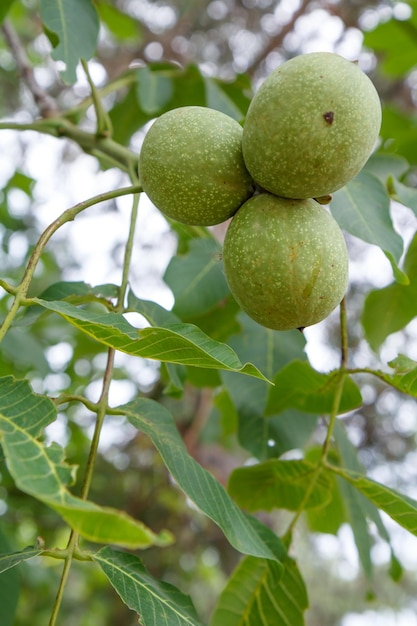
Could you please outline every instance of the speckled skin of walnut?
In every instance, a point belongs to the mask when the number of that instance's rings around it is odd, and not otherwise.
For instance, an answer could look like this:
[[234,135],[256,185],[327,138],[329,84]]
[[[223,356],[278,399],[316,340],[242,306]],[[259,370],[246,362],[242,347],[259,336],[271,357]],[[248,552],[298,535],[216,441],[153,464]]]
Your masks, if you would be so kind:
[[186,106],[169,111],[157,119],[146,134],[139,158],[139,175],[144,191],[160,211],[168,217],[185,224],[204,225],[212,225],[221,223],[233,215],[241,205],[253,192],[253,182],[245,166],[242,153],[242,127],[237,121],[219,111],[203,107],[193,106]]
[[381,122],[381,106],[378,94],[372,82],[357,64],[333,53],[317,52],[298,56],[282,64],[266,78],[252,100],[245,120],[242,144],[245,163],[254,180],[266,190],[279,196],[294,198],[314,198],[330,194],[345,185],[360,171],[368,159],[378,138]]
[[324,320],[341,301],[346,291],[348,279],[348,255],[343,234],[336,221],[325,208],[312,199],[301,200],[283,199],[267,193],[254,196],[242,205],[233,218],[226,233],[223,251],[224,270],[231,292],[244,311],[259,324],[275,330],[287,330],[307,327]]

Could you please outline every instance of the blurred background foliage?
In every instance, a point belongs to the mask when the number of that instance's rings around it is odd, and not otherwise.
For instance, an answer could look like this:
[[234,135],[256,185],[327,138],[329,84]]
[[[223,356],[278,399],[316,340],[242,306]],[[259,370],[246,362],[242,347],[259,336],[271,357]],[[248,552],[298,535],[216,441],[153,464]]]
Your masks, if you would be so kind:
[[[407,183],[415,185],[417,160],[417,3],[361,0],[159,0],[95,0],[101,23],[98,47],[89,68],[109,112],[116,140],[139,151],[146,124],[165,110],[188,103],[215,107],[242,121],[253,91],[265,75],[288,58],[314,50],[331,50],[359,63],[376,84],[384,105],[380,152],[395,154],[398,168],[405,158]],[[187,505],[184,496],[173,488],[165,468],[149,441],[115,418],[109,418],[105,429],[91,497],[99,502],[124,509],[156,530],[169,526],[178,539],[170,549],[151,549],[142,554],[149,571],[190,593],[200,613],[207,618],[223,585],[239,557],[212,523]],[[15,283],[38,235],[56,212],[100,190],[125,184],[124,174],[103,162],[103,171],[74,144],[28,133],[0,132],[0,265],[3,277]],[[416,610],[417,561],[415,540],[395,527],[392,540],[404,571],[400,581],[396,572],[387,547],[370,527],[374,570],[372,582],[363,574],[343,512],[326,534],[307,533],[307,523],[298,527],[297,558],[309,590],[308,626],[362,625],[359,614],[387,620]],[[255,432],[235,432],[241,390],[232,375],[177,370],[119,356],[116,362],[114,394],[127,401],[138,391],[163,402],[174,414],[189,451],[224,484],[232,469],[248,458],[241,444],[262,459]],[[194,322],[215,338],[228,341],[244,359],[245,347],[237,330],[246,324],[252,347],[257,344],[262,362],[262,340],[253,324],[239,316],[216,265],[199,287],[192,308],[188,299],[182,308],[184,277],[214,254],[218,246],[211,238],[194,239],[191,230],[169,225],[144,202],[131,281],[134,294],[162,302],[184,320]],[[65,84],[49,57],[51,45],[40,24],[38,3],[34,0],[5,1],[0,13],[10,9],[0,39],[0,117],[28,124],[41,111],[52,116],[55,106],[88,129],[95,127],[88,85],[80,72],[74,85]],[[23,313],[2,346],[0,373],[29,378],[37,391],[54,395],[86,389],[93,399],[106,362],[103,347],[58,319],[33,310]],[[344,416],[350,439],[369,474],[415,496],[417,414],[414,402],[362,375],[363,407]],[[105,283],[104,298],[119,278],[125,231],[111,228],[116,223],[127,225],[126,204],[116,200],[80,219],[77,229],[57,235],[44,254],[30,291],[37,295],[61,280]],[[352,265],[349,298],[349,335],[353,367],[371,362],[375,367],[395,350],[417,358],[416,323],[391,336],[379,355],[369,350],[360,321],[365,294],[393,281],[389,263],[352,237],[349,242]],[[94,565],[74,565],[62,611],[62,626],[134,625],[137,618],[120,603]],[[0,457],[0,520],[5,544],[13,538],[15,550],[32,543],[40,529],[47,544],[64,546],[68,536],[49,509],[16,490]],[[44,568],[35,560],[21,568],[21,595],[15,625],[46,624],[56,587],[58,565],[51,560]],[[318,417],[293,412],[269,420],[270,437],[282,446],[264,454],[275,456],[320,440],[321,425]],[[88,412],[77,406],[62,414],[48,435],[67,446],[68,460],[80,466],[78,476],[82,476],[92,426]],[[338,362],[337,315],[307,334],[308,357],[321,369],[329,369]],[[24,47],[36,81],[53,100],[35,99],[24,80],[19,80],[14,32]],[[293,334],[275,356],[280,365],[304,353],[304,339]],[[398,206],[393,219],[407,240],[415,224],[410,211]],[[286,513],[264,515],[277,532],[285,528]],[[257,381],[251,380],[248,387],[259,408]],[[0,316],[4,316],[10,297],[0,297]],[[215,236],[221,241],[223,228],[214,228]],[[184,393],[178,391],[186,377]]]

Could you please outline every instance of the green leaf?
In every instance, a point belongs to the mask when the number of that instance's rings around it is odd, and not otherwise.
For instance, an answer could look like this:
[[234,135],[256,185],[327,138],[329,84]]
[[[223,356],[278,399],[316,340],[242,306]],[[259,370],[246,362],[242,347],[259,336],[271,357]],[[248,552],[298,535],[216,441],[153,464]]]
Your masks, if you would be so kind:
[[110,4],[107,1],[97,0],[95,2],[100,18],[100,19],[114,36],[123,41],[130,40],[134,40],[137,45],[141,39],[141,26],[138,21]]
[[396,268],[403,251],[403,240],[394,229],[390,214],[390,199],[382,182],[371,173],[363,171],[344,187],[333,195],[333,199],[330,205],[331,211],[341,228],[368,243],[378,246],[388,255],[391,262]]
[[[206,105],[219,110],[235,118],[238,122],[242,121],[245,117],[253,95],[253,91],[251,81],[248,75],[244,74],[238,74],[231,80],[222,80],[218,78],[210,77],[205,77],[206,93]],[[210,87],[207,86],[209,81]]]
[[[271,415],[292,407],[310,413],[329,413],[332,409],[335,394],[338,383],[339,370],[335,370],[327,374],[319,373],[307,361],[294,360],[280,370],[273,380],[274,386],[269,393],[265,414]],[[359,388],[349,376],[344,376],[343,389],[339,407],[338,414],[344,413],[358,407],[363,403]]]
[[125,74],[126,79],[133,75],[135,83],[131,84],[124,98],[118,101],[110,112],[110,116],[114,130],[114,139],[123,144],[128,144],[132,134],[151,120],[169,110],[184,106],[205,106],[219,110],[240,121],[244,118],[250,102],[251,85],[248,77],[243,75],[236,76],[234,80],[228,81],[204,76],[198,66],[192,64],[180,69],[176,64],[164,62],[149,63],[145,68],[130,71]]
[[113,550],[107,546],[91,556],[97,562],[125,604],[139,615],[140,623],[144,626],[202,626],[189,596],[184,594],[172,585],[155,579],[150,574],[137,556]]
[[396,180],[391,180],[394,188],[393,198],[405,206],[409,208],[417,215],[417,189],[405,185]]
[[238,121],[242,120],[244,116],[244,113],[229,96],[223,88],[222,82],[217,79],[210,77],[205,77],[206,95],[207,106],[220,111]]
[[6,192],[12,189],[19,189],[25,193],[30,199],[33,199],[33,190],[36,181],[31,177],[30,177],[18,170],[16,170],[13,175],[8,181],[4,189]]
[[386,338],[391,334],[403,329],[417,314],[417,236],[415,236],[409,246],[404,263],[404,269],[409,279],[409,285],[394,283],[383,288],[369,292],[365,302],[362,317],[362,323],[367,341],[373,350],[377,351]]
[[[336,535],[342,524],[347,522],[346,508],[338,481],[336,476],[333,476],[330,472],[326,472],[326,478],[329,483],[329,487],[331,496],[329,501],[319,508],[309,509],[305,511],[309,529],[313,532],[328,533]],[[319,446],[314,446],[306,451],[304,459],[311,463],[317,464],[322,454],[322,448]],[[340,465],[340,458],[335,450],[330,449],[328,455],[328,461],[334,464]]]
[[[42,553],[42,549],[35,547],[30,547],[18,552],[4,553],[0,553],[0,573],[4,572],[16,566],[25,561],[33,558],[37,556]],[[0,546],[1,548],[1,541]]]
[[[339,483],[346,506],[348,516],[348,520],[351,524],[359,556],[364,571],[369,581],[372,577],[373,571],[373,565],[371,557],[371,552],[373,541],[370,532],[368,520],[372,521],[375,525],[381,537],[390,545],[390,537],[383,523],[378,510],[371,502],[349,484],[339,479]],[[357,451],[349,440],[345,428],[339,420],[335,425],[334,434],[340,454],[340,465],[344,466],[348,471],[352,471],[358,474],[364,474],[364,469],[358,458]]]
[[409,497],[379,483],[359,473],[344,469],[337,468],[337,473],[352,485],[367,498],[378,508],[383,511],[401,526],[412,534],[417,536],[417,501]]
[[175,256],[171,259],[164,276],[164,280],[171,289],[175,298],[174,312],[185,322],[199,317],[214,307],[220,301],[227,297],[230,292],[225,278],[220,260],[221,245],[213,239],[207,238],[199,238],[190,241],[187,253]]
[[402,565],[393,553],[391,555],[389,571],[389,575],[393,581],[398,583],[402,578],[404,571]]
[[146,547],[150,545],[166,545],[172,541],[169,533],[164,532],[156,535],[142,524],[121,511],[99,506],[74,496],[67,490],[67,485],[73,482],[75,473],[75,466],[69,466],[64,461],[64,451],[56,443],[46,447],[39,439],[45,427],[57,418],[56,407],[50,399],[33,393],[27,381],[17,381],[11,376],[0,378],[0,427],[1,443],[9,471],[19,489],[45,503],[57,512],[72,528],[91,541],[102,543],[112,543],[130,548]]
[[15,0],[2,0],[2,4],[0,6],[0,24],[3,22],[6,16],[14,1]]
[[378,152],[372,154],[365,166],[364,171],[372,174],[381,180],[385,184],[390,177],[393,177],[398,179],[408,172],[410,168],[408,161],[402,156],[397,154]]
[[64,81],[71,84],[76,81],[76,67],[80,59],[90,59],[95,52],[99,28],[99,19],[93,3],[89,0],[73,0],[69,2],[65,0],[40,0],[40,10],[41,18],[54,49],[52,55],[55,60],[61,60],[66,64],[66,68],[61,74]]
[[[37,372],[38,376],[46,376],[50,371],[50,367],[47,359],[45,355],[45,347],[38,338],[31,328],[26,328],[17,325],[9,329],[1,344],[0,353],[13,364],[13,372],[22,371],[30,369]],[[2,368],[0,364],[0,373]]]
[[151,325],[156,327],[161,326],[165,327],[171,324],[178,324],[181,320],[171,311],[167,310],[160,305],[152,301],[142,299],[137,297],[131,289],[128,292],[127,305],[127,311],[132,312],[136,312],[144,316]]
[[132,327],[121,314],[91,312],[85,309],[78,308],[67,302],[48,302],[44,300],[34,299],[35,303],[59,314],[74,326],[103,344],[125,353],[136,356],[185,365],[228,370],[267,380],[257,368],[250,363],[242,364],[233,350],[225,344],[212,340],[197,327],[190,324],[173,324],[166,328],[158,327],[150,327],[139,329]]
[[[229,478],[228,490],[233,499],[243,508],[251,512],[262,510],[270,511],[274,508],[296,511],[304,500],[315,474],[316,466],[303,460],[285,460],[271,459],[267,461],[247,467],[241,467],[234,470]],[[331,490],[332,484],[324,472],[321,472],[313,490],[304,504],[304,508],[314,508],[324,506],[331,498]]]
[[381,132],[381,136],[385,143],[386,148],[389,152],[404,156],[410,164],[416,164],[417,160],[417,155],[415,149],[417,138],[417,120],[415,116],[411,116],[408,112],[405,112],[398,108],[385,104],[383,108]]
[[[15,622],[15,617],[20,591],[20,579],[17,570],[5,571],[13,567],[16,563],[10,564],[13,559],[13,555],[3,553],[11,548],[0,526],[0,593],[1,623],[2,626],[12,626]],[[26,559],[22,558],[18,562]]]
[[364,33],[364,45],[369,48],[381,53],[380,65],[384,72],[390,76],[397,77],[401,77],[416,66],[417,45],[415,34],[417,27],[417,16],[414,10],[411,16],[408,20],[401,20],[393,18],[385,22],[381,22],[374,30]]
[[40,294],[40,298],[49,301],[57,300],[86,301],[89,299],[114,299],[118,297],[119,289],[115,284],[106,284],[95,286],[94,287],[89,284],[82,281],[60,281],[50,285]]
[[[130,290],[128,296],[128,311],[134,311],[143,315],[152,326],[163,326],[171,323],[175,324],[179,322],[178,318],[172,312],[165,309],[161,306],[151,301],[142,300],[136,297]],[[164,394],[179,398],[182,394],[187,376],[187,371],[184,365],[173,363],[166,363],[162,362],[160,369],[161,381],[165,383]],[[199,368],[190,368],[194,370]],[[205,368],[203,371],[208,372]],[[209,370],[214,372],[216,370]]]
[[154,401],[147,399],[139,398],[116,409],[123,412],[132,425],[150,437],[161,456],[166,466],[178,485],[197,507],[219,526],[229,541],[235,548],[243,553],[261,557],[274,558],[269,548],[259,536],[242,512],[230,498],[221,484],[207,471],[200,466],[188,453],[171,415],[164,407]]
[[394,359],[387,364],[395,370],[395,374],[387,374],[386,372],[378,371],[375,372],[376,375],[390,385],[402,392],[413,397],[417,397],[417,362],[401,354],[399,354],[396,359]]
[[308,600],[305,585],[294,560],[288,558],[284,563],[284,572],[278,572],[273,562],[251,557],[247,557],[242,560],[233,573],[219,599],[210,622],[210,626],[268,626],[304,626],[304,619],[303,614],[308,605]]
[[156,115],[165,107],[172,97],[174,89],[172,79],[161,72],[152,71],[149,66],[137,70],[137,81],[136,85],[138,102],[143,111],[149,115]]
[[[282,419],[266,419],[264,414],[268,393],[268,387],[264,382],[253,379],[240,380],[240,377],[232,373],[222,372],[223,382],[238,412],[238,435],[240,444],[259,459],[265,459],[283,452],[281,444],[288,440],[291,433],[286,423],[292,416],[287,415]],[[290,331],[283,333],[276,332],[265,328],[253,321],[245,314],[241,313],[238,317],[241,328],[240,333],[232,336],[228,342],[236,351],[240,358],[244,359],[250,355],[251,360],[271,379],[278,370],[294,358],[301,359],[305,357],[304,351],[305,339],[299,331]],[[309,420],[298,414],[295,419],[299,428],[296,433],[299,442],[304,434],[307,438],[311,432],[312,424],[316,419]],[[270,445],[274,441],[277,445]]]

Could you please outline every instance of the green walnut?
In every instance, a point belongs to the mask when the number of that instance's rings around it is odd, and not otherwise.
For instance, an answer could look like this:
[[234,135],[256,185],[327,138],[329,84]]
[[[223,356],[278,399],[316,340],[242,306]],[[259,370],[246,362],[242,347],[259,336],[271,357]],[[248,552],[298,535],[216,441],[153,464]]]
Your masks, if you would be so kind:
[[246,199],[253,193],[253,182],[245,166],[242,153],[242,127],[237,121],[219,111],[203,107],[187,106],[171,110],[159,117],[150,128],[145,137],[139,158],[139,173],[143,189],[150,199],[163,214],[181,223],[196,225],[212,225],[220,223],[232,216]]
[[247,168],[258,185],[276,195],[291,198],[314,198],[328,195],[345,185],[360,171],[368,159],[378,138],[381,122],[381,106],[378,94],[372,82],[356,63],[347,60],[333,53],[318,52],[298,56],[282,64],[267,77],[255,95],[250,105],[244,126],[242,144],[244,157]]
[[280,198],[266,192],[254,196],[242,205],[230,223],[225,238],[223,252],[224,270],[231,292],[244,311],[258,323],[268,328],[280,330],[300,329],[317,323],[326,318],[341,301],[346,291],[348,278],[348,254],[343,234],[337,223],[327,210],[313,199],[299,200]]

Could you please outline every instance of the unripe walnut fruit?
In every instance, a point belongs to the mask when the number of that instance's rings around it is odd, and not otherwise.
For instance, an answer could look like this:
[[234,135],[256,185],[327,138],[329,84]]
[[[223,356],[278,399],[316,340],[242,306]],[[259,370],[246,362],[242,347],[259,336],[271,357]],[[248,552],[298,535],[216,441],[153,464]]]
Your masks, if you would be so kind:
[[241,144],[243,131],[239,123],[232,118],[216,110],[195,106],[187,106],[168,111],[156,120],[149,130],[145,137],[139,158],[139,173],[142,186],[145,192],[158,209],[168,217],[183,223],[197,225],[212,225],[220,223],[232,216],[241,205],[253,192],[253,182],[244,164]]
[[232,294],[245,312],[261,325],[277,330],[287,330],[306,327],[319,322],[328,316],[341,301],[346,291],[348,278],[348,254],[343,234],[336,221],[325,208],[312,199],[301,200],[283,199],[267,193],[254,196],[242,205],[233,218],[226,233],[223,250],[224,270]]
[[282,64],[267,77],[253,98],[249,108],[244,126],[242,145],[245,163],[254,180],[262,187],[275,195],[292,198],[314,198],[328,195],[345,185],[360,171],[368,159],[378,138],[381,122],[381,106],[378,94],[370,79],[357,65],[333,53],[317,52],[298,56]]

